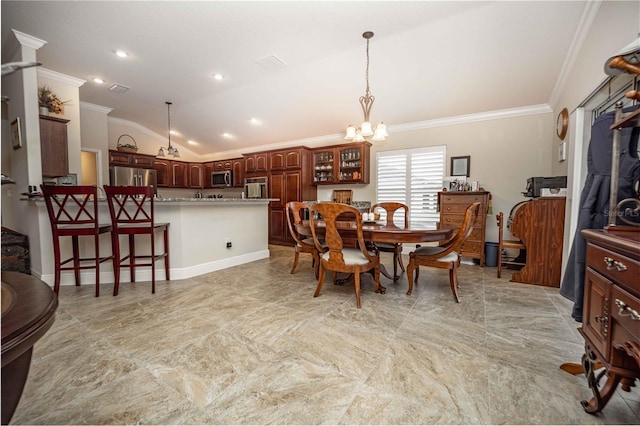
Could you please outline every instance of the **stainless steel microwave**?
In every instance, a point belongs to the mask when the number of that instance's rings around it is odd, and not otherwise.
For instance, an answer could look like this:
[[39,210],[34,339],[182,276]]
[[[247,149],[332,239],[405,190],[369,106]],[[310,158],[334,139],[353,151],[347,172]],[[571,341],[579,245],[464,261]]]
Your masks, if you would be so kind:
[[233,187],[233,175],[231,169],[226,171],[212,172],[211,177],[211,184],[212,188],[216,188]]

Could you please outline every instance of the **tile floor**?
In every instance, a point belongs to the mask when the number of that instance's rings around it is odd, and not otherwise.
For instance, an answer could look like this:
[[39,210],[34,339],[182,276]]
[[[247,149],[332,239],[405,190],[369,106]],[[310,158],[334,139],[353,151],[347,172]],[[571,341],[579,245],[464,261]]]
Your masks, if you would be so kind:
[[[298,272],[289,274],[294,249],[271,245],[271,258],[186,280],[157,283],[157,294],[151,295],[149,283],[124,284],[115,299],[106,285],[100,297],[95,299],[92,286],[62,287],[56,321],[50,331],[36,344],[29,379],[11,424],[586,424],[640,424],[640,393],[636,387],[629,393],[619,391],[600,415],[585,414],[579,401],[591,397],[583,376],[571,376],[558,368],[562,362],[580,362],[584,344],[570,315],[571,303],[559,295],[557,289],[518,284],[495,278],[495,269],[464,265],[460,270],[461,304],[453,302],[446,271],[422,268],[420,280],[411,296],[406,296],[406,276],[395,284],[383,278],[387,294],[374,294],[371,278],[363,278],[362,309],[356,309],[353,286],[333,286],[328,278],[320,297],[312,298],[316,286],[309,256],[302,254]],[[390,264],[392,259],[383,254],[383,263]]]

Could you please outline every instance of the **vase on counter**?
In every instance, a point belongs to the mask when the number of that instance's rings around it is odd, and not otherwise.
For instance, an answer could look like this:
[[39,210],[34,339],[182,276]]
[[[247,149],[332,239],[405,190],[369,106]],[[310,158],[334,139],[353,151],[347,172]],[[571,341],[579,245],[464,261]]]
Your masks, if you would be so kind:
[[39,107],[39,114],[42,115],[48,116],[49,114],[49,109],[46,107]]

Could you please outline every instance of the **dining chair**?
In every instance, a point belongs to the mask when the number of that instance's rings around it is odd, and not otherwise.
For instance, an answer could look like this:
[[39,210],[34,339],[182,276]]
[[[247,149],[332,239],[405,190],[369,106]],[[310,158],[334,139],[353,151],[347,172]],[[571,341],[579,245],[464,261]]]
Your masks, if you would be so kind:
[[[52,231],[54,258],[54,291],[58,296],[61,280],[61,271],[73,271],[76,286],[81,286],[81,270],[95,269],[95,296],[99,297],[100,283],[100,264],[109,260],[113,260],[115,269],[116,262],[114,254],[100,257],[100,235],[112,233],[112,226],[108,224],[100,224],[98,220],[97,186],[66,186],[40,185],[47,209]],[[80,257],[79,236],[93,236],[94,256]],[[61,256],[61,241],[62,237],[71,237],[72,243],[72,256],[62,261]]]
[[460,251],[462,246],[473,230],[473,225],[478,215],[480,203],[476,202],[467,207],[462,224],[460,228],[453,238],[441,245],[436,247],[426,246],[420,247],[409,254],[409,263],[407,267],[407,275],[409,285],[407,295],[412,294],[413,284],[413,272],[416,271],[415,282],[419,279],[419,266],[427,266],[449,270],[449,279],[452,292],[456,302],[460,302],[458,291],[459,285],[457,275],[457,270],[460,264]]
[[[501,277],[502,265],[510,265],[523,266],[527,263],[521,260],[521,256],[526,257],[526,247],[522,241],[518,239],[506,240],[503,237],[503,226],[504,218],[503,211],[496,215],[498,230],[498,243],[497,266],[497,278]],[[520,250],[518,257],[506,259],[503,255],[503,250],[507,249]]]
[[[293,201],[286,204],[287,225],[290,233],[295,242],[295,255],[293,264],[291,269],[290,274],[294,273],[298,264],[300,252],[310,253],[312,257],[312,266],[313,266],[316,279],[319,277],[319,272],[320,264],[318,251],[316,248],[313,238],[305,238],[298,233],[295,225],[301,224],[303,220],[302,217],[301,212],[308,212],[311,208],[307,203]],[[319,242],[324,246],[324,240]]]
[[[326,270],[349,273],[354,275],[357,308],[361,308],[360,293],[360,273],[373,270],[374,285],[376,294],[381,292],[380,279],[380,260],[378,252],[370,252],[365,245],[362,229],[362,220],[359,210],[349,205],[341,203],[327,203],[313,204],[310,213],[310,226],[316,248],[319,252],[320,268],[318,283],[314,297],[319,296],[323,286]],[[356,223],[357,240],[355,249],[344,247],[344,242],[338,230],[339,219]],[[324,242],[326,246],[321,245],[321,236],[316,228],[317,220],[314,213],[319,213],[322,217],[325,225]]]
[[[154,217],[154,191],[153,186],[111,186],[105,185],[104,189],[107,197],[113,230],[112,236],[115,260],[114,270],[115,274],[114,296],[118,295],[120,279],[120,267],[129,267],[131,282],[135,282],[135,268],[150,265],[151,271],[152,293],[155,293],[155,262],[164,258],[165,280],[170,281],[168,228],[170,223],[156,223]],[[150,243],[150,254],[136,254],[135,235],[148,235]],[[119,235],[128,236],[129,253],[121,258]],[[156,253],[155,235],[162,232],[164,250],[160,253]]]
[[[375,213],[376,208],[384,209],[386,213],[386,226],[396,226],[394,222],[394,217],[397,211],[404,211],[404,228],[408,228],[409,224],[409,217],[408,206],[402,203],[396,202],[384,202],[375,204],[370,208],[370,212]],[[382,252],[388,252],[393,253],[393,280],[395,281],[399,279],[398,270],[398,265],[403,273],[405,270],[402,259],[402,243],[375,243],[378,250]]]

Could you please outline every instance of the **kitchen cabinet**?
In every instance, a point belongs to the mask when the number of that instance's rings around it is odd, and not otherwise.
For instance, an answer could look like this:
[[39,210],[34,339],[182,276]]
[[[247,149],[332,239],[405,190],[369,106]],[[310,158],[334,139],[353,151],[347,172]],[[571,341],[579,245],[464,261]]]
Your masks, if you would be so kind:
[[184,162],[160,159],[155,159],[154,168],[157,172],[157,187],[182,188],[189,188],[189,172],[188,163]]
[[268,153],[262,152],[263,153],[244,154],[245,164],[245,174],[253,176],[263,176],[267,173],[268,169]]
[[128,166],[140,168],[144,168],[153,169],[155,165],[155,157],[151,155],[124,152],[115,150],[109,150],[109,165],[124,166]]
[[188,188],[189,184],[188,163],[184,162],[175,161],[171,161],[172,179],[172,187],[177,188]]
[[461,256],[466,257],[480,259],[480,266],[484,266],[484,250],[486,223],[486,215],[489,192],[479,191],[475,192],[467,191],[448,191],[438,193],[438,202],[440,209],[440,226],[444,228],[459,228],[462,224],[467,207],[475,202],[480,202],[479,211],[473,226],[473,230],[461,249]]
[[334,184],[368,184],[370,181],[370,150],[371,144],[367,142],[354,143],[325,147],[314,150],[313,155],[314,184],[319,185]]
[[[590,401],[582,401],[583,408],[590,413],[596,413],[602,410],[621,384],[622,389],[628,391],[640,374],[640,279],[640,232],[639,228],[612,226],[605,230],[584,230],[580,232],[587,242],[584,296],[583,325],[578,329],[585,340],[585,352],[582,361],[588,383],[594,396]],[[595,370],[599,368],[598,363],[602,364],[606,370],[606,382],[599,388]]]
[[232,170],[232,160],[223,160],[221,161],[215,161],[214,164],[214,171],[221,171]]
[[317,200],[317,187],[312,185],[313,177],[310,166],[312,151],[304,146],[287,150],[274,151],[270,153],[270,164],[277,166],[275,170],[269,170],[268,181],[268,190],[269,198],[275,198],[279,200],[270,202],[269,207],[269,243],[276,244],[292,245],[294,242],[289,233],[286,218],[286,204],[291,201]]
[[43,177],[57,177],[69,175],[68,149],[67,128],[68,120],[50,116],[41,116],[39,121],[42,174]]
[[279,170],[293,169],[297,169],[301,168],[302,162],[302,148],[291,149],[271,152],[269,154],[269,159],[270,171]]
[[188,178],[189,188],[194,188],[198,189],[204,187],[203,176],[203,172],[204,166],[200,163],[188,163]]
[[233,186],[243,188],[244,186],[244,178],[245,162],[244,158],[237,158],[232,160],[233,182]]
[[214,162],[206,162],[208,163],[203,163],[203,188],[207,189],[208,188],[212,188],[211,178],[211,174],[214,170]]

